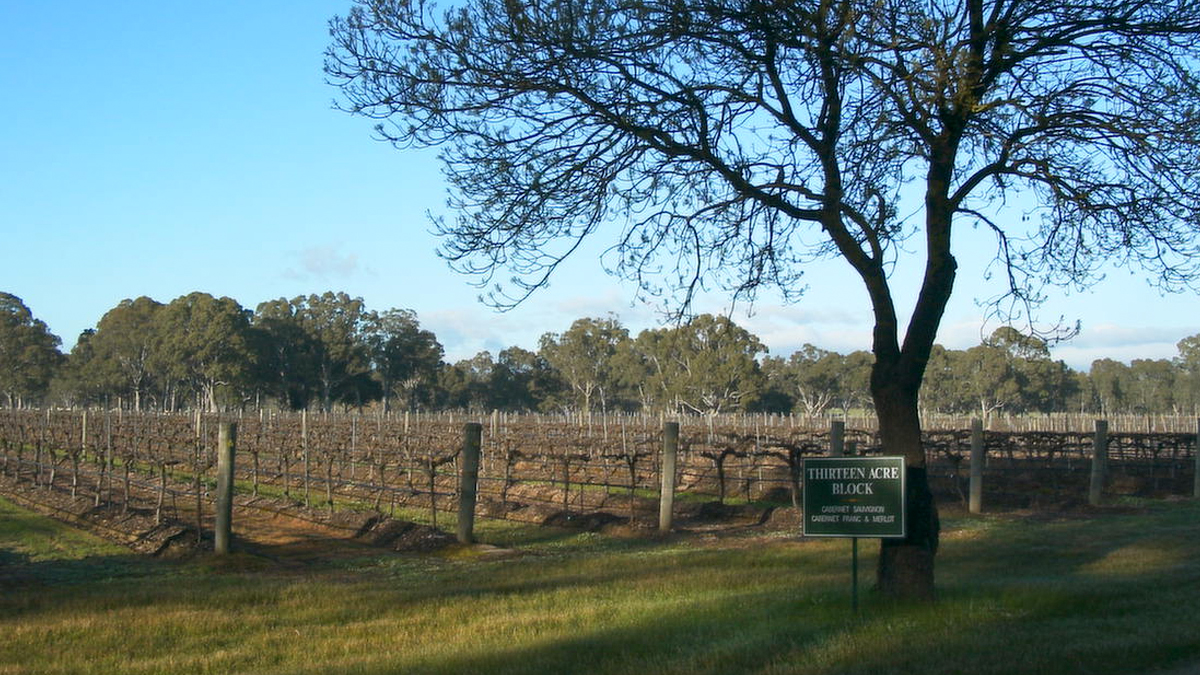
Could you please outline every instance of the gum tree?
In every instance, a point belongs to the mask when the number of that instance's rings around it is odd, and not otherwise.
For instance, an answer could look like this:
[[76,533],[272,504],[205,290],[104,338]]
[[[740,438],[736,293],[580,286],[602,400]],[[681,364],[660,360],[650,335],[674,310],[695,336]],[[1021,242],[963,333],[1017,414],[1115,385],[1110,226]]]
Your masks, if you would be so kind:
[[[400,147],[440,145],[455,216],[438,224],[447,260],[487,284],[497,272],[515,275],[515,283],[490,297],[501,304],[518,301],[543,284],[559,263],[593,233],[614,242],[616,268],[651,292],[673,292],[682,313],[701,285],[720,286],[743,298],[768,285],[795,298],[806,263],[820,257],[839,257],[859,276],[871,300],[873,324],[871,389],[885,452],[908,458],[910,535],[883,545],[877,581],[885,594],[931,597],[938,535],[937,512],[927,486],[917,401],[924,372],[958,269],[951,243],[954,228],[975,222],[996,235],[998,268],[1018,312],[1039,299],[1041,283],[1083,285],[1110,261],[1144,268],[1162,285],[1176,288],[1197,278],[1198,183],[1196,62],[1200,39],[1200,5],[1182,0],[799,0],[465,0],[441,10],[421,0],[359,0],[346,16],[333,19],[326,68],[346,110],[381,120],[377,132]],[[891,272],[900,257],[917,257],[924,269],[920,292],[910,308],[894,302]],[[1019,192],[1037,207],[1016,214],[1003,209]]]
[[391,309],[370,316],[364,333],[373,373],[380,383],[385,411],[390,410],[393,393],[399,398],[406,410],[415,410],[421,394],[434,383],[445,351],[432,332],[421,328],[415,312],[405,309]]
[[758,338],[726,317],[702,314],[679,326],[644,330],[628,345],[633,353],[633,372],[626,371],[625,378],[645,383],[651,397],[661,408],[680,412],[713,415],[732,410],[741,410],[761,392],[766,380],[757,361],[758,356],[768,351]]
[[614,359],[622,343],[629,339],[629,333],[614,316],[602,318],[582,318],[573,322],[567,331],[561,334],[547,333],[539,339],[539,352],[577,395],[580,409],[590,415],[597,402],[602,412],[606,413],[613,398],[617,375],[614,369]]
[[19,408],[25,403],[35,401],[45,394],[52,378],[64,359],[58,348],[62,341],[50,332],[46,324],[35,316],[19,297],[8,293],[0,292],[0,392],[9,407]]
[[154,311],[154,326],[150,359],[151,367],[165,374],[165,379],[181,385],[195,395],[197,407],[213,412],[219,411],[218,390],[223,387],[241,389],[247,384],[254,366],[255,356],[251,348],[250,327],[250,312],[230,297],[218,298],[204,292],[194,292],[178,298]]
[[1185,410],[1200,416],[1200,333],[1183,339],[1177,343],[1178,355],[1175,360],[1177,387]]
[[256,321],[275,341],[273,358],[278,359],[280,379],[292,392],[288,397],[293,400],[315,398],[320,401],[321,410],[329,412],[336,401],[361,403],[363,385],[371,367],[368,333],[377,316],[367,309],[362,299],[340,292],[328,291],[320,295],[298,296],[290,300],[282,298],[260,304],[256,312]]
[[90,340],[91,356],[86,368],[94,382],[121,395],[131,395],[134,411],[142,411],[144,404],[144,398],[151,384],[156,315],[164,305],[145,296],[134,299],[125,299],[101,318]]

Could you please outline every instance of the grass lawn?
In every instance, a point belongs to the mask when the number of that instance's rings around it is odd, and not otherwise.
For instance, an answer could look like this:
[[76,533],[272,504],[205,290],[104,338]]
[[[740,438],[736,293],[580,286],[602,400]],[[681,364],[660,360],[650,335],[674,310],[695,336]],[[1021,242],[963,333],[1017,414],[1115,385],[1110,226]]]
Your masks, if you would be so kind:
[[0,500],[0,673],[365,673],[923,673],[1084,673],[1133,675],[1200,659],[1200,502],[1129,504],[1084,517],[1041,519],[1005,517],[946,518],[938,566],[939,601],[931,605],[896,605],[869,594],[877,543],[863,540],[861,614],[850,614],[849,542],[756,534],[709,539],[689,537],[653,542],[487,521],[476,525],[481,540],[525,552],[518,558],[493,561],[464,550],[436,557],[385,553],[296,569],[245,555],[174,562],[140,558]]

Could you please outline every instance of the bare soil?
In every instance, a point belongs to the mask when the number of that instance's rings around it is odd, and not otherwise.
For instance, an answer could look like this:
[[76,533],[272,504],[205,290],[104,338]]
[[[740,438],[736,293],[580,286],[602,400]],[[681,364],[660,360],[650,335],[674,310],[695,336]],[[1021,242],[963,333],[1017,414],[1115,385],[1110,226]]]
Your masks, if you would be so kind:
[[[240,552],[267,558],[281,564],[300,566],[339,558],[360,557],[382,549],[406,552],[425,552],[438,550],[454,543],[454,537],[436,528],[391,518],[376,512],[363,513],[312,509],[288,501],[239,496],[234,505],[234,547]],[[75,498],[63,487],[36,486],[25,480],[18,482],[10,476],[0,476],[0,494],[23,507],[91,532],[141,553],[162,557],[185,557],[212,549],[212,513],[203,513],[200,519],[201,529],[197,532],[194,500],[182,500],[172,511],[173,517],[157,519],[152,509],[118,504],[95,505],[94,495],[81,490]]]
[[[335,559],[361,557],[382,550],[428,554],[455,545],[454,536],[440,529],[392,517],[378,511],[337,511],[306,507],[292,499],[237,496],[234,508],[234,546],[237,551],[288,566],[304,567]],[[203,503],[197,520],[195,496],[176,500],[156,518],[154,490],[134,487],[127,508],[119,489],[111,486],[98,507],[94,487],[84,477],[72,498],[68,477],[59,475],[53,488],[33,485],[27,473],[18,481],[14,476],[0,474],[0,494],[27,508],[87,530],[144,554],[168,557],[190,556],[212,548],[213,516],[210,503]],[[510,490],[510,503],[482,497],[477,509],[480,516],[504,518],[541,525],[629,537],[657,537],[658,500],[625,497],[609,499],[597,510],[575,511],[550,498],[553,491],[543,487],[523,487]],[[799,512],[790,506],[732,505],[715,502],[676,501],[674,515],[674,536],[724,537],[731,534],[798,532],[801,525]],[[985,506],[991,513],[999,510],[1019,518],[1067,518],[1091,515],[1096,510],[1077,498],[1018,499],[1010,490],[985,493]],[[941,512],[946,515],[965,513],[965,506],[950,485],[935,485]],[[1030,480],[1007,485],[1021,495],[1037,494],[1037,482]],[[1130,507],[1103,507],[1106,511]]]

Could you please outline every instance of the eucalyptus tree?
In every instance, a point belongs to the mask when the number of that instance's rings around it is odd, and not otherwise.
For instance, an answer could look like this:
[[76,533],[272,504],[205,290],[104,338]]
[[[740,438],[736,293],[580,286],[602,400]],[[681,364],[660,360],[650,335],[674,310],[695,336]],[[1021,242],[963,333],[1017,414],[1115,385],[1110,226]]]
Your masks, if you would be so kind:
[[293,410],[307,409],[312,401],[318,399],[319,383],[317,369],[321,348],[318,339],[305,330],[291,302],[281,298],[263,302],[257,306],[252,321],[260,357],[258,379],[261,386],[282,405]]
[[1107,358],[1092,361],[1089,373],[1089,378],[1098,401],[1102,415],[1107,415],[1125,411],[1128,399],[1127,390],[1129,386],[1129,367],[1123,363]]
[[465,408],[469,406],[469,388],[468,373],[461,363],[445,364],[438,370],[432,398],[434,407],[443,410]]
[[931,350],[924,377],[920,400],[923,411],[952,412],[956,410],[959,399],[959,394],[954,371],[956,354],[940,344],[935,344]]
[[776,356],[764,356],[760,362],[760,368],[765,381],[765,387],[759,399],[750,409],[755,412],[769,412],[788,413],[793,412],[798,404],[795,395],[791,392],[795,389],[794,372],[790,367],[787,359]]
[[958,375],[957,385],[962,401],[960,405],[964,412],[970,411],[973,403],[974,411],[985,419],[1000,410],[1017,408],[1023,394],[1025,382],[1011,355],[1002,348],[985,343],[960,352],[951,352],[950,357],[953,371]]
[[[278,340],[273,343],[273,357],[277,363],[278,381],[284,384],[292,401],[302,397],[306,405],[310,397],[319,401],[322,410],[329,411],[336,401],[361,402],[366,375],[371,372],[371,360],[367,334],[377,315],[367,310],[362,298],[354,298],[343,292],[326,292],[320,295],[299,296],[289,300],[282,298],[260,304],[256,313],[256,322]],[[306,390],[305,383],[311,383],[311,390]]]
[[974,414],[986,417],[1000,410],[1017,413],[1034,411],[1047,412],[1064,410],[1076,386],[1069,370],[1063,362],[1051,360],[1048,343],[1040,337],[1025,334],[1010,326],[1003,326],[996,329],[978,345],[964,350],[948,350],[937,344],[932,351],[922,395],[923,406],[941,411]]
[[131,401],[134,410],[142,411],[147,393],[151,391],[156,319],[164,305],[148,297],[143,296],[135,299],[125,299],[103,315],[89,341],[90,356],[85,367],[85,375],[92,383]]
[[45,322],[36,318],[20,297],[0,291],[0,392],[4,397],[8,407],[21,407],[25,404],[35,402],[45,395],[52,379],[63,358],[59,350],[61,340],[51,332]]
[[798,386],[799,398],[811,415],[832,407],[841,408],[844,415],[854,408],[870,407],[870,375],[873,359],[870,353],[858,349],[846,355],[818,349],[806,344],[801,350],[793,354],[790,359],[798,373]]
[[50,387],[52,400],[71,406],[85,406],[104,402],[110,393],[105,383],[89,374],[89,367],[93,359],[93,351],[91,347],[91,340],[95,333],[95,328],[89,328],[81,332],[72,348],[56,371]]
[[1200,415],[1200,334],[1185,337],[1177,343],[1178,355],[1175,360],[1177,389],[1181,406],[1194,414]]
[[1011,326],[1002,326],[997,328],[986,338],[982,341],[983,345],[1001,350],[1009,357],[1013,359],[1050,359],[1049,345],[1045,340],[1035,335],[1027,335]]
[[984,341],[982,345],[1001,350],[1004,358],[1010,363],[1019,387],[1012,409],[1016,412],[1034,411],[1047,412],[1063,411],[1075,385],[1068,368],[1063,362],[1052,360],[1048,342],[1037,335],[1025,334],[1011,326],[1002,326],[994,330]]
[[614,316],[603,318],[582,318],[575,321],[563,334],[546,333],[539,340],[539,353],[577,395],[579,408],[590,413],[597,404],[601,411],[607,410],[617,387],[617,376],[614,360],[622,344],[629,340],[629,333]]
[[560,402],[559,395],[565,387],[560,373],[555,370],[541,354],[515,346],[500,352],[491,371],[489,382],[494,408],[513,411],[534,411],[550,409]]
[[215,412],[219,408],[218,389],[226,388],[240,395],[250,384],[255,358],[250,329],[250,312],[230,297],[217,298],[207,293],[194,292],[174,300],[154,312],[153,346],[150,361],[166,376],[171,408],[181,389],[195,395],[198,406]]
[[831,351],[818,348],[810,344],[805,344],[788,358],[787,362],[792,375],[792,389],[788,392],[794,396],[805,413],[811,415],[822,415],[839,397],[841,355]]
[[800,349],[794,352],[785,360],[778,357],[770,357],[763,360],[763,369],[774,382],[771,386],[779,388],[795,402],[795,410],[810,415],[821,415],[833,408],[842,408],[843,412],[869,402],[869,378],[871,363],[870,353],[858,351],[845,355],[805,343]]
[[1022,410],[1047,413],[1071,411],[1081,392],[1077,374],[1061,360],[1047,358],[1019,359],[1017,366],[1024,374],[1026,385],[1022,400]]
[[650,393],[650,399],[658,406],[683,412],[710,414],[742,410],[765,388],[766,380],[756,358],[767,351],[759,339],[726,317],[702,314],[679,326],[641,331],[630,347],[637,355],[641,371],[626,371],[626,377],[644,381]]
[[421,400],[428,397],[429,390],[436,382],[437,370],[441,365],[445,350],[432,332],[421,328],[416,313],[406,309],[391,309],[370,316],[365,329],[365,340],[368,347],[373,373],[380,383],[385,411],[390,409],[392,397],[398,398],[405,409],[414,409]]
[[1095,387],[1088,373],[1071,369],[1067,372],[1068,380],[1066,391],[1066,404],[1064,409],[1072,412],[1085,413],[1097,410],[1099,398]]
[[1176,369],[1169,359],[1133,359],[1129,365],[1126,393],[1135,413],[1147,414],[1177,412],[1178,404],[1175,393],[1176,385]]
[[497,403],[493,388],[493,383],[496,376],[497,365],[491,353],[485,350],[468,359],[461,360],[452,365],[442,379],[447,389],[449,407],[460,407],[475,411],[485,411],[495,408]]
[[841,376],[839,390],[839,404],[845,414],[852,409],[864,409],[868,411],[873,410],[875,404],[872,392],[872,380],[874,365],[874,357],[871,352],[864,350],[856,350],[844,356],[841,360]]
[[[347,15],[333,20],[325,71],[342,92],[344,109],[379,120],[378,133],[399,146],[441,145],[454,218],[436,222],[448,261],[488,283],[497,273],[515,275],[515,283],[489,297],[502,304],[523,300],[587,237],[611,229],[616,270],[640,282],[647,293],[668,293],[683,314],[699,288],[723,288],[744,299],[766,286],[796,298],[807,261],[838,256],[859,276],[870,298],[873,324],[871,389],[885,451],[908,458],[909,535],[904,541],[884,540],[878,584],[884,593],[932,597],[939,520],[927,482],[917,403],[923,374],[959,269],[952,244],[955,227],[973,221],[995,236],[999,274],[1008,284],[999,309],[1021,313],[1040,299],[1042,283],[1083,285],[1110,261],[1143,268],[1166,288],[1192,284],[1200,271],[1197,243],[1200,184],[1197,120],[1200,6],[1189,0],[810,0],[795,2],[756,0],[465,0],[440,10],[425,0],[358,0]],[[892,273],[906,256],[925,269],[920,289],[905,321],[894,297]],[[1004,212],[1018,192],[1029,197],[1019,218]]]
[[958,388],[961,394],[960,410],[970,412],[972,408],[982,417],[986,418],[996,411],[1020,412],[1027,408],[1032,388],[1039,386],[1031,379],[1032,369],[1024,366],[1027,362],[1034,359],[1049,360],[1049,350],[1045,341],[1033,336],[1027,336],[1007,325],[996,329],[978,345],[961,352],[950,352],[951,369],[956,376]]

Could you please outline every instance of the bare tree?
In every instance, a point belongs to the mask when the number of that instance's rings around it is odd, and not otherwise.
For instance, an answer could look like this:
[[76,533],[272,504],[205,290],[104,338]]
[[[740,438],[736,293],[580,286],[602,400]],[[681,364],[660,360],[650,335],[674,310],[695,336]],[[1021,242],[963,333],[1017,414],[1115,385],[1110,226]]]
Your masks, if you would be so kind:
[[[615,225],[615,268],[652,293],[671,293],[681,314],[702,284],[715,284],[745,298],[767,285],[795,298],[805,263],[820,257],[839,256],[859,275],[869,294],[874,316],[872,391],[885,450],[909,460],[909,538],[883,546],[878,586],[889,594],[931,597],[938,532],[936,507],[928,490],[917,408],[918,390],[956,274],[951,226],[975,220],[995,232],[999,264],[1010,284],[1000,309],[1024,311],[1039,300],[1041,284],[1085,284],[1109,260],[1143,267],[1167,288],[1189,284],[1197,277],[1197,63],[1200,6],[1181,0],[957,0],[540,0],[469,0],[443,12],[420,0],[360,0],[347,16],[334,19],[325,71],[342,92],[345,110],[380,119],[379,134],[399,146],[441,145],[456,217],[439,223],[445,258],[487,285],[500,270],[515,274],[515,284],[489,296],[499,304],[517,302],[538,288],[586,236]],[[903,335],[889,275],[901,255],[922,256],[926,272]],[[1017,192],[1036,196],[1037,210],[1014,217],[1002,208]]]

